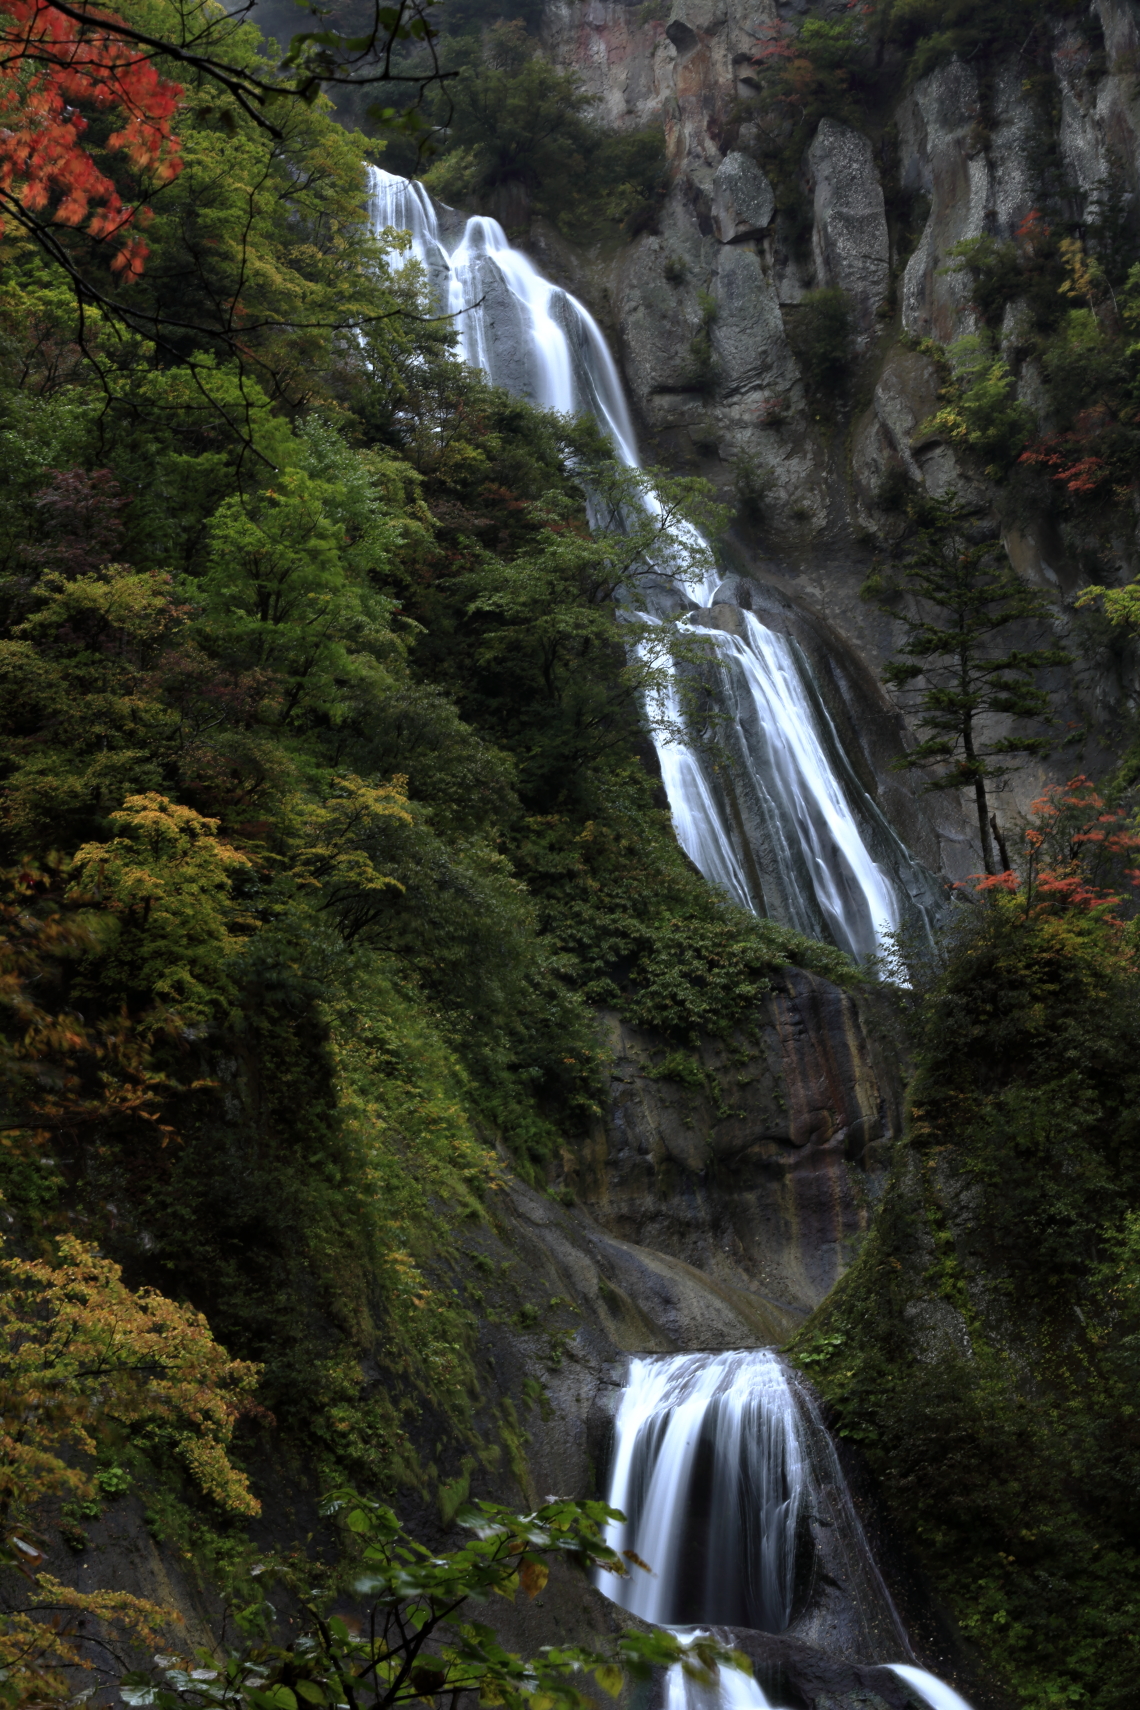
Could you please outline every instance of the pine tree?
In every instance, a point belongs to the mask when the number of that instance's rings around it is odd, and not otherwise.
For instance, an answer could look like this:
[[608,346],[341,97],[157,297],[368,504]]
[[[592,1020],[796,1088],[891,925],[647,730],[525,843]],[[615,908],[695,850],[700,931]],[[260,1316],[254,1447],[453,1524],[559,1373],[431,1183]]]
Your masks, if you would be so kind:
[[883,670],[884,681],[913,698],[920,741],[898,765],[899,770],[916,766],[933,772],[925,787],[930,790],[972,790],[975,799],[985,872],[995,872],[993,832],[986,783],[1017,770],[1029,756],[1046,754],[1052,743],[1047,735],[990,734],[992,715],[1040,722],[1048,717],[1051,696],[1037,681],[1042,669],[1067,664],[1071,655],[1056,646],[1021,649],[1000,634],[1014,623],[1044,623],[1052,612],[1044,595],[1023,581],[1005,558],[999,539],[972,540],[977,522],[952,491],[944,497],[923,500],[919,532],[895,579],[876,570],[864,585],[863,596],[906,627],[907,636]]

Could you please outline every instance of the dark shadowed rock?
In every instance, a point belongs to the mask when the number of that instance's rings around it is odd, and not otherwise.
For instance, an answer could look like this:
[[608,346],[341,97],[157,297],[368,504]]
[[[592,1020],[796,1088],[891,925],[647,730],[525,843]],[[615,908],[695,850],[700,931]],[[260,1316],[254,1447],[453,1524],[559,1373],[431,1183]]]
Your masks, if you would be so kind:
[[566,1159],[568,1181],[599,1223],[621,1238],[684,1260],[723,1285],[745,1289],[784,1314],[804,1315],[838,1279],[867,1223],[899,1112],[899,1075],[878,1040],[867,1002],[801,970],[785,969],[750,1030],[742,1030],[727,1044],[708,1038],[684,1065],[660,1037],[607,1017],[613,1057],[610,1115],[585,1155]]

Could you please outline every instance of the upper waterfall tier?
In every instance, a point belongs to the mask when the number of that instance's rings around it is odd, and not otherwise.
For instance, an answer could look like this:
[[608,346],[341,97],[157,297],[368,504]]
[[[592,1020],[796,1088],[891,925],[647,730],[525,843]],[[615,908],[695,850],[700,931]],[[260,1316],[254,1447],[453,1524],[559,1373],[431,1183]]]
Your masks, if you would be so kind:
[[[861,784],[844,753],[806,659],[794,640],[745,609],[725,623],[720,571],[686,569],[683,563],[659,564],[658,592],[645,594],[651,620],[686,613],[681,622],[704,638],[716,653],[720,705],[734,716],[717,741],[731,763],[655,729],[653,736],[678,840],[698,869],[739,905],[769,915],[810,936],[826,938],[859,959],[875,954],[898,927],[926,929],[941,907],[937,882],[915,861]],[[638,467],[636,438],[617,367],[595,320],[573,296],[542,277],[493,220],[476,215],[444,234],[435,206],[421,184],[372,168],[371,211],[375,228],[410,232],[411,247],[392,255],[397,268],[410,256],[420,261],[441,309],[452,316],[462,356],[506,390],[564,415],[590,415],[606,433],[621,464]],[[692,534],[706,565],[711,557],[704,542]],[[679,692],[668,712],[680,720]]]

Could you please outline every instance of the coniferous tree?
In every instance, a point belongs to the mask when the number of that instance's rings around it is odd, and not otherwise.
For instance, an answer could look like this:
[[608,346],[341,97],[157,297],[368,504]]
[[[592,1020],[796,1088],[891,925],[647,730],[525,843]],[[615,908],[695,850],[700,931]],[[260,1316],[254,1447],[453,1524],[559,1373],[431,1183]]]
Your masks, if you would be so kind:
[[992,717],[1040,721],[1048,717],[1050,696],[1038,681],[1041,670],[1068,663],[1071,655],[1057,647],[1020,648],[1007,632],[1010,624],[1043,624],[1052,614],[1047,599],[1022,579],[1005,558],[999,538],[973,539],[977,522],[953,492],[924,501],[917,535],[895,578],[877,570],[864,585],[863,596],[906,627],[906,637],[882,672],[886,683],[914,698],[919,742],[897,767],[917,766],[933,773],[925,787],[930,790],[970,790],[974,794],[985,872],[995,872],[993,830],[986,784],[1018,769],[1029,756],[1046,754],[1052,743],[1046,734],[993,733]]

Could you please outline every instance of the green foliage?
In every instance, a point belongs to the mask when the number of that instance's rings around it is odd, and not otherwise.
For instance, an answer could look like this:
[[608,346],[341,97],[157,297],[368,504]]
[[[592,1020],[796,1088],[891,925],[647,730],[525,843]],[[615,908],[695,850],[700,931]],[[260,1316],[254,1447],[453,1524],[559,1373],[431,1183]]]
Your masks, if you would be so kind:
[[987,530],[980,541],[971,538],[974,514],[951,493],[944,498],[923,500],[917,535],[897,573],[879,566],[864,585],[863,596],[906,627],[907,636],[882,674],[893,687],[914,697],[921,740],[898,764],[899,769],[915,766],[934,772],[926,788],[973,790],[986,872],[995,871],[986,782],[1014,771],[1028,756],[1046,753],[1051,745],[1048,736],[992,733],[983,721],[997,714],[1017,721],[1046,719],[1051,701],[1037,679],[1043,669],[1068,663],[1069,655],[1056,647],[1027,648],[994,639],[1013,622],[1041,625],[1052,615],[1048,602],[1009,566],[1000,544]]
[[[1069,236],[1033,209],[1010,241],[984,236],[955,245],[950,271],[969,277],[971,299],[987,330],[956,342],[948,352],[952,373],[943,395],[948,401],[924,427],[976,452],[991,479],[1005,479],[1018,464],[1047,473],[1059,510],[1078,515],[1084,528],[1111,534],[1116,506],[1130,503],[1136,458],[1136,404],[1140,391],[1135,333],[1140,320],[1140,267],[1135,260],[1135,240],[1121,219],[1119,182],[1114,178],[1091,194],[1080,236]],[[1035,358],[1046,383],[1052,430],[1042,436],[1033,412],[1016,398],[1017,380],[1010,363],[993,348],[994,333],[1004,327],[1012,360]],[[1005,319],[1011,307],[1015,310],[1011,327]]]
[[1140,1187],[1134,1038],[1140,1015],[1140,978],[1133,935],[1101,907],[1020,886],[962,912],[921,995],[909,1124],[884,1205],[856,1265],[804,1331],[796,1352],[835,1411],[841,1432],[858,1442],[902,1532],[1005,1692],[1033,1710],[1066,1701],[1124,1710],[1134,1694],[1128,1647],[1140,1591],[1136,1536],[1140,1457],[1134,1405],[1137,1348],[1136,1233]]
[[798,359],[810,400],[821,404],[841,393],[849,380],[853,351],[854,325],[850,303],[845,292],[837,288],[826,288],[805,293],[789,322],[789,341]]
[[712,294],[702,289],[698,291],[699,326],[689,346],[689,358],[682,382],[684,389],[704,395],[715,391],[720,378],[720,370],[713,346],[712,333],[720,307]]
[[1084,301],[1085,307],[1070,309],[1041,355],[1058,430],[1031,443],[1022,454],[1022,463],[1046,472],[1061,508],[1104,539],[1111,535],[1123,507],[1132,503],[1138,443],[1137,414],[1140,385],[1140,264],[1134,265],[1123,282],[1113,291],[1097,262],[1074,244],[1067,251],[1069,300]]
[[1036,426],[1034,413],[1016,397],[1016,379],[1005,360],[994,352],[990,340],[983,334],[963,336],[948,348],[951,376],[942,393],[949,400],[920,428],[923,433],[942,437],[975,453],[985,465],[986,476],[999,480],[1025,448]]
[[[884,41],[901,46],[907,53],[907,81],[914,81],[956,56],[970,61],[980,54],[989,60],[1009,49],[1028,47],[1043,17],[1033,0],[1002,0],[1000,5],[987,0],[953,0],[948,6],[935,0],[878,0],[873,11],[873,27]],[[1060,12],[1076,12],[1078,7],[1061,2]]]
[[567,956],[588,1001],[618,1008],[640,1024],[660,1028],[684,1042],[703,1032],[725,1036],[748,1023],[775,970],[791,961],[844,985],[858,976],[842,952],[721,902],[694,872],[677,847],[666,814],[650,805],[648,781],[637,770],[614,778],[597,803],[597,817],[580,826],[567,815],[534,816],[524,823],[516,857],[536,902],[543,929]]
[[118,994],[129,1007],[155,1002],[169,1007],[191,1024],[205,1022],[228,987],[224,962],[234,943],[230,933],[236,912],[233,900],[234,870],[249,865],[248,857],[216,839],[217,823],[156,794],[126,797],[123,808],[108,816],[119,834],[106,844],[84,844],[74,855],[75,889],[80,895],[93,894],[113,910],[117,929],[113,939],[103,941],[89,975],[102,1001],[113,1001]]
[[350,1590],[369,1604],[368,1621],[356,1633],[332,1610],[339,1586],[315,1561],[266,1562],[260,1573],[281,1579],[302,1610],[306,1630],[286,1647],[258,1644],[220,1659],[204,1653],[201,1668],[180,1657],[157,1658],[159,1673],[128,1676],[122,1689],[125,1704],[175,1710],[185,1704],[257,1710],[298,1710],[298,1704],[387,1707],[410,1703],[446,1703],[462,1692],[477,1693],[480,1701],[524,1710],[537,1699],[561,1710],[587,1710],[595,1703],[577,1682],[587,1676],[611,1698],[620,1696],[627,1677],[647,1682],[652,1670],[680,1662],[691,1678],[709,1685],[722,1665],[751,1671],[744,1656],[705,1636],[685,1642],[672,1633],[627,1631],[604,1653],[575,1646],[548,1648],[530,1662],[502,1648],[489,1624],[471,1620],[465,1606],[493,1595],[535,1597],[547,1583],[551,1562],[561,1561],[583,1573],[598,1569],[628,1577],[628,1566],[603,1540],[603,1524],[617,1513],[596,1502],[550,1501],[531,1514],[517,1514],[484,1502],[462,1510],[459,1521],[473,1535],[463,1547],[443,1553],[429,1551],[406,1532],[390,1509],[347,1490],[337,1490],[324,1503],[326,1513],[340,1517],[357,1550]]
[[864,116],[866,99],[873,82],[874,55],[863,18],[827,19],[808,15],[797,25],[779,21],[762,24],[757,34],[758,49],[752,54],[750,82],[759,90],[759,98],[747,104],[744,113],[759,131],[758,152],[774,180],[779,205],[790,213],[803,215],[803,194],[799,180],[803,154],[821,119],[828,116],[857,127]]
[[653,219],[665,189],[664,139],[658,131],[611,133],[593,121],[589,112],[592,102],[576,72],[558,70],[540,56],[520,21],[498,23],[451,57],[462,69],[444,96],[450,106],[445,142],[424,180],[434,193],[453,203],[502,213],[517,220],[533,207],[580,241],[619,228],[632,234]]
[[749,523],[757,525],[763,521],[767,514],[774,482],[774,473],[771,468],[760,464],[757,460],[746,455],[740,455],[736,458],[734,477],[734,489],[740,515]]

